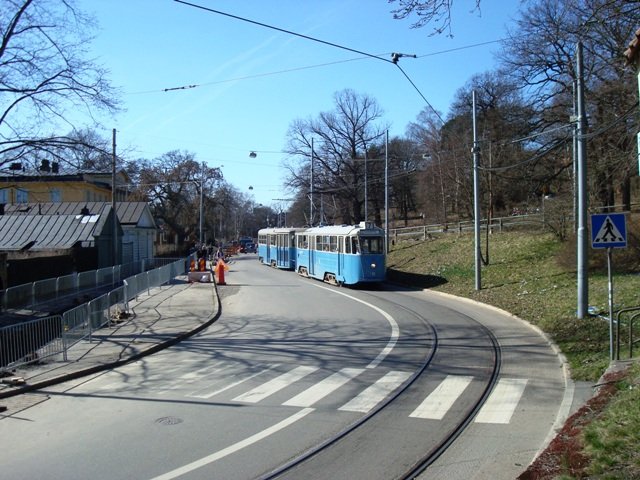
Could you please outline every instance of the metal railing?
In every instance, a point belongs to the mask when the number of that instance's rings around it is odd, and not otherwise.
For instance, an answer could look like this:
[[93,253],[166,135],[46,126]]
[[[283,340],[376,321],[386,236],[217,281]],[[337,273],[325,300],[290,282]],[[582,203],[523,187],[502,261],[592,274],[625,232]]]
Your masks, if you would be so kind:
[[628,321],[628,351],[629,359],[633,358],[633,346],[638,340],[634,341],[633,329],[635,320],[640,316],[640,307],[629,307],[621,310],[617,312],[616,317],[616,359],[620,360],[620,327],[624,316],[628,316],[627,323]]
[[120,283],[125,278],[176,261],[175,257],[171,259],[153,258],[131,263],[66,275],[11,287],[0,291],[0,308],[5,312],[9,310],[27,309],[36,310],[38,306],[85,292],[89,292],[99,288],[112,287]]
[[[474,222],[470,219],[469,221],[453,222],[445,224],[436,224],[397,228],[389,229],[390,236],[395,239],[418,238],[425,240],[432,234],[449,233],[453,232],[457,233],[474,232]],[[485,219],[480,220],[480,228],[485,231],[488,228],[500,232],[507,229],[530,226],[539,227],[544,225],[544,219],[542,214],[529,214],[527,215],[521,215],[505,217],[492,218],[490,222]]]
[[64,351],[63,322],[62,316],[56,315],[10,326],[0,329],[0,370],[6,367],[16,366],[22,364],[36,362],[45,357]]
[[[54,355],[61,354],[66,362],[68,348],[82,339],[91,338],[94,331],[118,321],[121,313],[128,313],[130,300],[134,299],[144,292],[150,293],[150,289],[167,283],[176,277],[187,272],[189,263],[188,259],[171,259],[171,264],[162,258],[158,263],[166,263],[160,267],[138,273],[125,279],[121,285],[80,305],[66,311],[61,315],[54,315],[0,328],[0,370],[38,361]],[[63,291],[69,291],[75,294],[79,284],[91,288],[97,284],[115,284],[117,277],[115,269],[111,273],[96,271],[81,278],[70,282],[64,277],[37,282],[37,287],[31,284],[31,292],[37,292],[38,301],[57,297],[45,291],[46,285],[56,289],[56,295]],[[33,293],[19,297],[35,304]],[[23,292],[27,288],[15,290]],[[91,277],[96,281],[85,280]]]

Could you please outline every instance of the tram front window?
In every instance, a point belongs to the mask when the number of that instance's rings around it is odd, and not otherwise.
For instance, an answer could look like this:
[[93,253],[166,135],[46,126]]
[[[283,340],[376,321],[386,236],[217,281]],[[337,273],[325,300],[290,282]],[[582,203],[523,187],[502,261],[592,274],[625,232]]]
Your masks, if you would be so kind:
[[360,237],[359,239],[360,249],[361,254],[379,254],[383,253],[383,241],[382,237]]

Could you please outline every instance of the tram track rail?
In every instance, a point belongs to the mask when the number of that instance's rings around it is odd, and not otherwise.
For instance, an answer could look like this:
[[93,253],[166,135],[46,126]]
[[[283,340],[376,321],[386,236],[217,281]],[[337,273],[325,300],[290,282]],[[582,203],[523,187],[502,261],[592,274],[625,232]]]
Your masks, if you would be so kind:
[[[386,302],[406,311],[415,318],[428,326],[432,334],[432,346],[421,365],[397,390],[374,409],[325,441],[311,448],[279,467],[258,478],[258,480],[276,480],[313,459],[320,458],[322,454],[349,437],[393,405],[412,386],[425,374],[436,356],[440,343],[437,328],[422,314],[397,302],[385,299]],[[397,476],[395,480],[404,480],[415,479],[439,458],[464,431],[469,425],[485,403],[498,381],[502,356],[498,339],[486,326],[469,316],[457,313],[478,326],[489,339],[492,351],[493,361],[488,381],[480,396],[472,403],[452,429],[450,429],[441,441],[413,463],[409,469]]]

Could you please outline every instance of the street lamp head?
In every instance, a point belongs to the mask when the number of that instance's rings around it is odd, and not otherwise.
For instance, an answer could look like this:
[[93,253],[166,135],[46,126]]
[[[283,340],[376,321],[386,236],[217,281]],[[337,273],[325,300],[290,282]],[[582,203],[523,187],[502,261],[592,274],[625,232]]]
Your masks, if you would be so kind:
[[257,157],[257,153],[255,151],[251,151],[249,155],[250,158],[255,158]]

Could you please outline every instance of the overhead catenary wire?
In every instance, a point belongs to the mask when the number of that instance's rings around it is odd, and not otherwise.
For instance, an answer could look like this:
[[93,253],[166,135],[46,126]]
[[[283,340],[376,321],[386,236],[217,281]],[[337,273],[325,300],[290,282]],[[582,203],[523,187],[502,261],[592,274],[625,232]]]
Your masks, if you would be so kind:
[[[392,59],[387,58],[328,41],[295,32],[294,31],[278,27],[239,16],[231,14],[218,10],[182,0],[174,0],[175,2],[216,14],[224,16],[255,25],[270,29],[301,38],[336,48],[355,53],[371,58],[396,65],[420,96],[439,118],[443,124],[445,123],[440,115],[427,100],[420,90],[403,69],[398,64],[398,54],[392,53]],[[401,54],[399,56],[407,56]]]
[[393,62],[388,59],[362,51],[313,37],[292,31],[239,16],[231,14],[218,10],[182,0],[173,0],[176,2],[206,11],[238,20],[291,35],[344,50],[391,63]]

